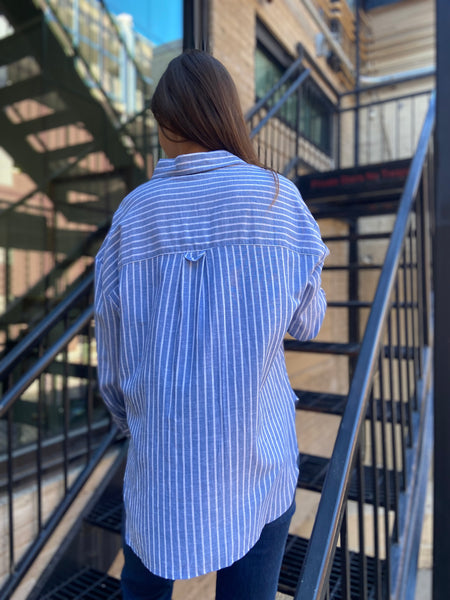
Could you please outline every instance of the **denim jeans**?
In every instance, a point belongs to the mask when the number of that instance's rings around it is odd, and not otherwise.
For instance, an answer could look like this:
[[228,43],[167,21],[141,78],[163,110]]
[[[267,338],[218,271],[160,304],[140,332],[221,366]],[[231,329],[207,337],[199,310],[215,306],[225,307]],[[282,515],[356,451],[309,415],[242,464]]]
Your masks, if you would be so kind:
[[[295,509],[295,500],[288,510],[277,519],[265,526],[258,541],[249,551],[246,555],[231,565],[217,572],[216,595],[216,600],[274,600],[276,595],[278,579],[290,522]],[[123,600],[171,600],[174,581],[156,576],[147,569],[129,546],[124,543],[124,554],[125,562],[122,573],[121,581]]]

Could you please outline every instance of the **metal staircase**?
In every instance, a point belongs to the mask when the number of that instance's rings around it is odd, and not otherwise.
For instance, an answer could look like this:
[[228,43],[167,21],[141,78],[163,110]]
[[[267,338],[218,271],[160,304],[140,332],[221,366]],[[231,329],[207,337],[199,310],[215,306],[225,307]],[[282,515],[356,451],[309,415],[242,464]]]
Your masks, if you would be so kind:
[[[310,205],[318,221],[332,217],[347,223],[347,234],[325,236],[325,241],[335,248],[334,256],[348,257],[339,264],[326,264],[324,278],[337,271],[346,273],[347,298],[335,298],[333,288],[329,288],[329,311],[332,321],[345,319],[349,326],[348,340],[285,341],[287,356],[300,352],[306,358],[329,356],[345,365],[347,388],[340,393],[332,392],[333,378],[323,384],[320,390],[295,390],[298,396],[297,408],[300,414],[305,411],[340,417],[342,421],[333,455],[327,458],[302,451],[298,488],[315,493],[320,500],[312,538],[289,535],[279,583],[279,591],[297,598],[374,598],[401,597],[403,561],[409,564],[407,545],[413,532],[420,528],[420,519],[408,523],[407,514],[419,514],[430,444],[429,421],[429,316],[425,305],[429,289],[426,284],[427,244],[424,234],[426,229],[426,182],[420,174],[431,167],[431,163],[424,162],[418,170],[416,158],[406,180],[381,184],[383,192],[374,203],[375,186],[352,192],[354,201],[349,207],[344,194],[332,201],[330,193],[318,195]],[[124,463],[125,446],[111,470],[28,599],[121,598],[119,581],[107,574],[120,548],[122,504],[120,489]],[[353,339],[350,312],[368,313],[373,303],[372,289],[367,292],[364,278],[357,285],[358,297],[351,297],[350,292],[355,287],[349,273],[355,271],[362,279],[365,270],[378,271],[376,279],[380,279],[370,317],[358,315],[360,330],[365,332],[364,339]],[[319,557],[327,565],[321,592],[304,592],[305,578],[313,572]],[[398,214],[394,231],[369,231],[367,225],[376,216]],[[391,260],[396,247],[402,248],[397,260],[397,279],[389,276],[392,294],[380,301],[385,279],[391,268]],[[364,255],[358,246],[368,241],[379,246],[379,263],[361,264]],[[334,507],[334,494],[344,494],[339,503],[342,514],[334,513],[337,522],[323,523],[323,513]],[[384,308],[387,317],[385,333],[373,333],[373,315]],[[355,439],[353,446],[343,448],[341,440],[351,434]],[[409,223],[404,244],[397,234],[405,222]],[[367,352],[371,353],[372,366],[367,372]],[[312,553],[311,545],[319,544],[323,551]],[[306,187],[315,174],[298,182]],[[348,250],[344,254],[335,250],[340,243]],[[331,547],[327,552],[324,536],[330,539]],[[412,189],[416,195],[414,204],[409,194]],[[432,111],[428,122],[429,134],[432,121]],[[403,194],[397,195],[400,187],[405,187]],[[419,499],[419,506],[413,507],[415,499]],[[358,388],[365,385],[363,396]],[[341,479],[340,470],[348,471]],[[356,263],[347,261],[352,255]],[[327,173],[329,178],[339,173]]]
[[[318,379],[315,389],[296,389],[298,417],[310,412],[340,420],[340,425],[332,455],[324,457],[302,447],[298,488],[316,495],[318,507],[311,536],[289,535],[278,590],[301,600],[330,598],[365,599],[403,598],[406,581],[413,573],[430,442],[430,350],[432,334],[430,306],[430,212],[433,157],[427,151],[432,136],[434,113],[433,100],[414,159],[302,175],[309,160],[298,160],[299,132],[289,132],[291,150],[276,164],[271,157],[270,137],[259,130],[254,136],[267,161],[292,175],[323,230],[331,255],[322,273],[328,298],[327,324],[317,340],[301,343],[287,338],[285,345],[288,364],[297,358],[313,369],[326,361],[330,377]],[[80,281],[73,277],[64,301],[51,309],[46,317],[0,363],[3,396],[0,402],[0,423],[4,432],[3,460],[0,464],[0,489],[8,504],[10,575],[0,591],[1,600],[9,597],[94,468],[113,442],[120,448],[117,459],[30,595],[28,600],[121,598],[119,581],[108,573],[121,546],[121,486],[127,441],[115,439],[116,432],[102,408],[96,387],[90,275]],[[32,90],[50,114],[17,122],[9,118],[8,129],[34,135],[39,122],[40,132],[61,123],[70,130],[78,122],[93,138],[51,151],[42,163],[50,176],[35,180],[39,188],[52,188],[54,206],[65,222],[89,225],[86,235],[94,236],[88,255],[98,242],[97,227],[108,218],[127,186],[137,183],[149,155],[120,135],[126,130],[114,123],[114,110],[102,100],[94,110],[95,118],[82,108],[92,94],[76,70],[75,61],[65,55],[48,22],[32,2],[18,1],[6,13],[16,29],[11,39],[10,56],[19,62],[31,57],[30,40],[49,36],[61,74],[52,67],[14,80],[2,96],[13,107]],[[18,547],[16,503],[20,490],[36,481],[36,541],[25,551]],[[43,516],[43,501],[49,476],[64,480],[64,496],[49,518]],[[23,137],[9,149],[25,170],[31,160],[30,171],[43,157]],[[265,98],[258,108],[269,127],[277,120],[278,107]],[[306,76],[299,60],[299,72],[287,97],[296,92]],[[24,304],[11,304],[11,322],[17,323]],[[94,155],[102,154],[97,171],[85,159],[91,150]],[[67,266],[77,259],[78,251],[63,247]],[[73,191],[81,195],[75,203],[68,199]],[[73,482],[70,474],[78,468],[81,472]],[[68,113],[80,119],[65,123]],[[329,223],[339,223],[338,234]],[[23,34],[23,43],[12,39]]]
[[[0,7],[10,26],[11,33],[0,40],[0,65],[3,75],[0,91],[0,124],[3,145],[15,163],[32,181],[33,189],[0,212],[0,243],[9,259],[3,292],[5,309],[0,324],[7,333],[5,342],[15,337],[18,324],[30,324],[42,317],[92,261],[111,216],[126,193],[148,177],[152,167],[154,130],[152,118],[145,110],[145,102],[150,94],[150,79],[140,73],[130,56],[124,61],[124,67],[133,66],[136,77],[136,110],[131,116],[105,85],[115,72],[115,65],[98,72],[100,50],[86,49],[86,44],[75,40],[67,24],[67,7],[60,3],[25,0],[14,2],[3,0]],[[97,25],[107,27],[110,37],[100,40],[107,48],[126,55],[128,48],[103,4],[97,3]],[[16,271],[21,268],[26,271],[18,276]],[[14,269],[15,255],[19,265]]]

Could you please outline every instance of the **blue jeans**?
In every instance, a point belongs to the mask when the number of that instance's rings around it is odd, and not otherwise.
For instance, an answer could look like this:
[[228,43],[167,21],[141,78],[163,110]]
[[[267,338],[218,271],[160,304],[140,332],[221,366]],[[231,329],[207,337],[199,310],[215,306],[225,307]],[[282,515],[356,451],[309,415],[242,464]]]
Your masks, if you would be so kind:
[[[265,526],[258,541],[249,551],[246,555],[228,567],[222,569],[217,572],[216,595],[216,600],[275,600],[279,575],[290,522],[295,509],[295,500],[289,509],[277,519]],[[128,545],[124,544],[124,554],[125,562],[122,573],[121,581],[123,600],[171,600],[174,581],[156,576],[147,569],[138,557]]]

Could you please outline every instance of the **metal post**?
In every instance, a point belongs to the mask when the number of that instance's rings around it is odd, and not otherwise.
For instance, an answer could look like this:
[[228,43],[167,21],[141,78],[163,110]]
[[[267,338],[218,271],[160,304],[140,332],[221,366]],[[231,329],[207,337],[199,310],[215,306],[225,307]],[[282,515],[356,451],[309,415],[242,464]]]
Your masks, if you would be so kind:
[[121,95],[127,116],[133,115],[136,111],[136,81],[137,77],[135,64],[133,62],[135,47],[135,40],[133,28],[133,16],[126,14],[120,14],[117,19],[124,44],[120,51],[120,67]]
[[434,299],[435,327],[434,352],[434,397],[435,409],[434,426],[435,430],[434,459],[434,551],[433,600],[447,600],[450,596],[450,571],[448,564],[450,553],[450,520],[447,515],[450,504],[450,480],[448,466],[450,447],[449,359],[450,355],[450,283],[448,266],[450,253],[450,172],[448,165],[450,157],[450,116],[448,110],[448,100],[450,96],[450,45],[448,35],[450,28],[450,3],[446,0],[436,0],[436,25],[437,79],[435,153],[436,161],[435,230],[433,249],[434,271]]
[[195,48],[209,51],[209,0],[184,0],[183,5],[183,50]]
[[[348,277],[348,298],[350,302],[357,302],[359,299],[359,274],[358,232],[358,218],[351,218],[349,225],[349,262],[351,266]],[[360,342],[359,311],[358,306],[350,305],[348,315],[348,336],[349,342]],[[357,359],[355,356],[349,359],[349,381],[352,380]]]
[[300,134],[301,112],[302,108],[301,103],[301,87],[298,87],[296,94],[296,110],[295,127],[296,131],[295,154],[296,161],[295,172],[296,178],[298,174],[298,161],[300,153]]
[[341,129],[342,125],[341,120],[342,122],[341,101],[341,96],[338,96],[338,102],[336,112],[337,125],[336,126],[336,169],[341,169]]
[[360,25],[359,4],[359,0],[355,0],[355,49],[356,53],[355,60],[355,86],[356,90],[355,95],[354,129],[354,166],[359,166],[359,115],[360,95],[359,91],[360,85]]
[[74,48],[78,48],[79,44],[80,34],[79,21],[80,15],[79,0],[74,0],[73,4],[72,25],[72,33]]

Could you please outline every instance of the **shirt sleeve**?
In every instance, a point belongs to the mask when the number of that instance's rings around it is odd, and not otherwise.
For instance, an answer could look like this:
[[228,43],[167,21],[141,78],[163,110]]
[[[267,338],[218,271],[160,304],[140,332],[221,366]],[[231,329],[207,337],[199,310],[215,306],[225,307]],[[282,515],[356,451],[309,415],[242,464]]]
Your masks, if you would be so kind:
[[316,264],[310,276],[299,305],[294,314],[288,329],[288,333],[300,341],[304,341],[312,339],[318,334],[324,318],[327,304],[324,290],[321,287],[321,274],[325,258],[329,252],[325,252],[321,258]]
[[100,392],[105,403],[119,429],[125,434],[129,434],[124,397],[121,389],[119,377],[120,369],[120,317],[118,304],[114,300],[111,294],[105,295],[102,282],[102,264],[100,260],[96,265],[95,304],[95,330],[97,347],[98,377]]

